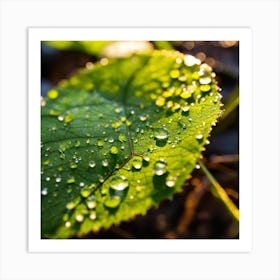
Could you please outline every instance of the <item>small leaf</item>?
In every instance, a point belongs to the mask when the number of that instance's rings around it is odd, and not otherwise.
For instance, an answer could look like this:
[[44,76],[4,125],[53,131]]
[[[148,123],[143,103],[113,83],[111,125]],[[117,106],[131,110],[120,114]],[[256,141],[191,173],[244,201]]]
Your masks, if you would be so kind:
[[[145,214],[150,207],[157,206],[164,198],[171,198],[174,193],[180,191],[184,182],[194,168],[210,132],[220,113],[220,98],[211,68],[205,64],[201,65],[199,60],[185,56],[179,52],[162,50],[146,54],[134,55],[128,58],[103,59],[92,68],[83,70],[76,76],[71,78],[55,89],[57,93],[45,98],[41,112],[41,139],[42,143],[41,154],[42,169],[41,176],[42,202],[42,238],[68,238],[72,236],[80,236],[132,218],[138,214]],[[206,83],[209,87],[206,91],[204,86]]]

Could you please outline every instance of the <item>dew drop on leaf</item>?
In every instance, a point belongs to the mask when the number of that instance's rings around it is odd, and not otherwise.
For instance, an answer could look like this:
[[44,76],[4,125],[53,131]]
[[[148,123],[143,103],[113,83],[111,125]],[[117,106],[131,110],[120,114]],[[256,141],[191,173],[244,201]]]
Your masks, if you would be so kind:
[[92,161],[89,161],[89,167],[93,168],[97,165],[96,164],[94,160],[90,160]]
[[181,108],[183,112],[188,112],[189,110],[189,106],[187,105],[182,105]]
[[143,161],[142,157],[138,156],[135,156],[132,160],[132,167],[133,165],[134,169],[139,170],[142,168],[142,161]]
[[211,86],[207,84],[203,85],[202,86],[201,84],[200,89],[202,92],[207,92],[211,90]]
[[176,180],[177,178],[173,176],[169,175],[167,178],[166,182],[166,186],[171,188],[175,186]]
[[73,121],[74,119],[74,115],[71,113],[67,114],[64,118],[64,123],[68,124],[69,123]]
[[69,210],[71,210],[75,208],[76,204],[76,203],[72,201],[68,203],[67,202],[66,208]]
[[70,177],[67,181],[68,185],[69,184],[75,183],[75,178],[74,177]]
[[114,154],[118,154],[118,148],[116,146],[112,146],[110,149],[110,153],[116,155]]
[[104,140],[103,139],[99,139],[97,142],[97,146],[99,147],[103,147],[104,143]]
[[146,154],[143,158],[145,162],[149,162],[150,160],[150,159]]
[[199,80],[200,84],[205,85],[211,83],[211,78],[207,76],[203,77],[202,76]]
[[203,136],[200,132],[197,136],[196,134],[196,139],[198,140],[202,140],[203,138]]
[[61,182],[62,178],[61,180],[61,177],[58,177],[54,180],[58,183]]
[[126,135],[122,133],[120,133],[118,137],[118,140],[121,142],[125,142],[127,139]]
[[96,202],[93,200],[88,200],[86,203],[88,208],[91,209],[95,208],[96,206]]
[[105,201],[104,205],[109,208],[115,208],[120,204],[121,200],[120,196],[114,196],[112,197],[111,197]]
[[155,104],[159,107],[160,107],[164,106],[165,102],[165,98],[161,96],[159,96],[156,100]]
[[163,127],[159,128],[154,130],[154,137],[158,140],[167,140],[168,136],[169,138],[169,133],[167,129]]
[[91,191],[87,188],[85,188],[81,190],[80,193],[82,197],[87,198],[91,193]]
[[75,163],[71,163],[70,166],[71,169],[75,169],[79,166]]
[[41,192],[41,194],[45,196],[46,195],[48,194],[48,189],[47,188],[43,188]]
[[102,166],[104,167],[108,167],[109,162],[107,161],[109,160],[106,159],[102,160]]
[[153,167],[153,171],[155,175],[160,176],[166,173],[166,162],[163,160],[158,160],[160,161],[156,161]]
[[111,189],[121,191],[125,189],[129,186],[129,183],[126,177],[122,176],[113,176],[112,179],[111,179],[109,184]]
[[76,147],[79,147],[80,145],[80,141],[78,140],[77,139],[74,143],[75,148]]

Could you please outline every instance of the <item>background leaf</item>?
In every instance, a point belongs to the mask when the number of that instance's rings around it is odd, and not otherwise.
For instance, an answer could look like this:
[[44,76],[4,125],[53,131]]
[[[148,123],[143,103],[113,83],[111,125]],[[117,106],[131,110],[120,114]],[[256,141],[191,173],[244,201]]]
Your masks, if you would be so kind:
[[42,237],[65,238],[77,235],[81,236],[91,231],[97,231],[101,228],[107,228],[114,224],[131,218],[137,214],[144,214],[152,205],[156,206],[165,198],[171,198],[174,192],[179,192],[185,180],[194,168],[213,125],[220,113],[220,96],[210,67],[191,56],[172,51],[163,50],[144,55],[135,55],[128,58],[104,59],[61,84],[57,89],[51,90],[43,103],[42,112],[42,183]]

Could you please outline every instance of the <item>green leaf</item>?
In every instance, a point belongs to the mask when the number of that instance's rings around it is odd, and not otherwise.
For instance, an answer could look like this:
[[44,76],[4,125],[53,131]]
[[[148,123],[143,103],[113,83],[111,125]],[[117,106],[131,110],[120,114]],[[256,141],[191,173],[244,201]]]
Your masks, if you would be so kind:
[[193,57],[176,52],[163,50],[148,54],[134,55],[128,58],[104,59],[89,69],[84,69],[76,76],[66,81],[59,87],[50,91],[44,101],[41,111],[41,144],[42,232],[42,238],[67,238],[86,234],[132,218],[138,214],[145,214],[150,207],[157,206],[164,199],[171,198],[174,193],[180,191],[184,182],[189,176],[201,154],[210,132],[220,113],[220,94],[211,68]]

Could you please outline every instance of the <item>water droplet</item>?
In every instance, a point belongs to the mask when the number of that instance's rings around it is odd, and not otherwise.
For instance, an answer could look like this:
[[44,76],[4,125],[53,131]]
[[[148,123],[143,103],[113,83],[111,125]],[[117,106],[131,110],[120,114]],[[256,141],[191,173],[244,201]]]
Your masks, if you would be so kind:
[[160,107],[164,106],[165,102],[165,98],[161,96],[158,96],[155,103],[158,107]]
[[167,178],[166,182],[166,186],[172,188],[170,187],[174,187],[176,183],[177,178],[173,176],[169,175]]
[[120,196],[114,196],[112,197],[111,197],[104,202],[106,203],[104,203],[106,207],[113,208],[117,207],[120,204],[121,200]]
[[41,192],[41,194],[45,196],[46,195],[48,194],[48,189],[47,188],[43,188]]
[[160,161],[156,161],[153,167],[153,171],[155,175],[160,176],[166,173],[166,162],[163,160],[158,160]]
[[206,77],[201,77],[199,80],[200,84],[205,85],[209,84],[210,82],[211,84],[211,78],[208,76],[204,76]]
[[76,178],[72,177],[68,179],[67,182],[69,184],[75,183],[75,179]]
[[92,209],[96,207],[96,202],[92,200],[90,200],[85,203],[87,203],[87,207],[90,209]]
[[139,116],[140,121],[146,121],[147,120],[147,116],[145,115],[141,115],[143,116]]
[[97,146],[99,147],[103,147],[104,143],[104,140],[103,139],[99,139],[97,142]]
[[102,176],[98,174],[97,176],[100,183],[103,183],[104,181],[104,180],[103,176]]
[[203,92],[207,92],[211,90],[211,86],[207,84],[206,85],[202,85],[200,86],[200,90]]
[[103,167],[107,167],[109,163],[107,159],[103,159],[105,160],[102,160],[102,165]]
[[79,185],[80,187],[84,187],[85,185],[85,183],[84,182],[80,182]]
[[50,181],[50,177],[46,177],[45,181],[46,179],[46,181]]
[[154,130],[154,137],[158,140],[167,140],[168,136],[169,138],[169,134],[168,130],[164,127],[160,127],[162,128],[158,128]]
[[147,156],[145,156],[143,157],[144,161],[149,162],[150,160],[151,159]]
[[89,167],[93,168],[97,165],[96,164],[94,160],[90,160],[92,161],[89,161]]
[[47,160],[43,162],[43,165],[48,166],[50,162],[50,160]]
[[170,74],[170,77],[176,79],[174,78],[178,78],[180,74],[179,70],[175,69],[174,69],[172,70],[171,70],[169,74]]
[[127,139],[126,135],[122,133],[120,133],[118,137],[118,140],[121,142],[125,142]]
[[79,166],[75,163],[71,163],[70,166],[71,169],[75,169]]
[[61,182],[62,178],[61,180],[61,177],[58,177],[54,180],[58,183]]
[[190,66],[190,67],[196,65],[194,64],[199,64],[197,65],[201,64],[201,61],[193,56],[191,55],[185,55],[184,60],[185,65]]
[[188,105],[185,105],[181,106],[182,111],[184,112],[188,112],[189,110],[189,106]]
[[67,114],[64,118],[64,123],[68,124],[69,123],[73,121],[74,119],[74,115],[71,113]]
[[91,195],[91,190],[87,188],[85,188],[80,191],[81,196],[85,198],[89,197],[90,193]]
[[119,128],[122,124],[120,121],[118,121],[113,123],[112,122],[111,127],[115,129]]
[[77,204],[76,202],[72,201],[68,203],[67,202],[66,207],[69,211],[70,210],[74,209]]
[[114,138],[110,137],[109,137],[108,141],[109,143],[113,143],[114,142]]
[[80,141],[78,140],[77,139],[74,143],[75,148],[76,147],[79,147],[80,145]]
[[111,180],[110,181],[110,188],[114,189],[115,190],[121,191],[125,189],[129,186],[129,183],[126,177],[122,176],[113,176]]
[[203,138],[203,136],[200,132],[196,137],[197,140],[202,140]]
[[198,164],[196,164],[195,167],[196,169],[200,169],[200,165]]
[[118,148],[116,146],[112,146],[110,149],[110,153],[116,155],[114,154],[118,154]]
[[140,170],[142,167],[142,157],[139,156],[135,156],[132,160],[132,165],[136,170]]

